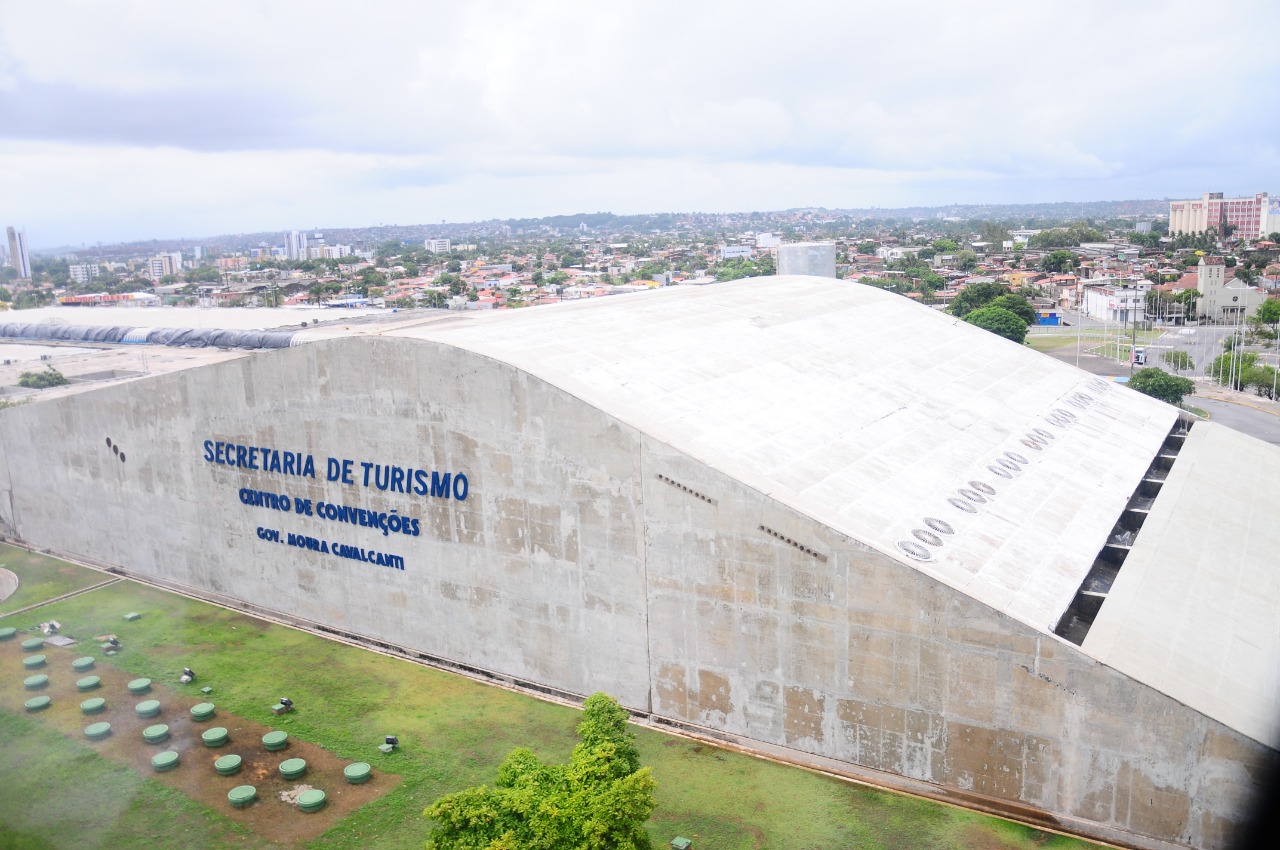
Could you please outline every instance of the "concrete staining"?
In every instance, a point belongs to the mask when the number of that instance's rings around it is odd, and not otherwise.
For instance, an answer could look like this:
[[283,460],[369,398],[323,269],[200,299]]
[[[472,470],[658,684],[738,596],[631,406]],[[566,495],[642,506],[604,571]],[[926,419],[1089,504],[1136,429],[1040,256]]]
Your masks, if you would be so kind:
[[[636,711],[820,764],[878,771],[1024,812],[1035,810],[1096,836],[1146,845],[1227,846],[1275,752],[1247,723],[1275,694],[1258,688],[1246,712],[1225,712],[1221,695],[1188,702],[1161,678],[1177,659],[1151,664],[1130,650],[1123,665],[1106,661],[1124,638],[1081,649],[1051,633],[1173,421],[1172,410],[896,297],[834,280],[777,278],[427,325],[397,337],[332,339],[0,411],[0,523],[18,538],[150,577],[567,694],[607,690]],[[466,474],[467,499],[427,497],[327,480],[329,458]],[[314,479],[205,462],[204,439],[314,455]],[[329,503],[419,520],[421,535],[393,535],[296,510],[299,503]],[[288,544],[288,534],[402,557],[403,571]],[[243,489],[288,495],[290,512],[240,499]],[[1196,440],[1190,440],[1174,470],[1197,468]],[[1274,449],[1253,442],[1255,464],[1275,464]],[[1252,570],[1258,554],[1247,545],[1231,556]],[[1139,592],[1116,615],[1148,604]],[[1128,614],[1124,628],[1154,628]],[[936,546],[914,529],[949,537]],[[1176,485],[1155,504],[1181,499]]]

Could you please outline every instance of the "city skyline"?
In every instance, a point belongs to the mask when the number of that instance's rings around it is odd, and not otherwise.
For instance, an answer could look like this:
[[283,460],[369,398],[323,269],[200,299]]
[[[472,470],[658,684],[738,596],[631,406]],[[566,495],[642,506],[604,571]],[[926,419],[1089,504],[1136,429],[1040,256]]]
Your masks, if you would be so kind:
[[[39,248],[188,235],[552,215],[592,209],[629,213],[1039,202],[1250,194],[1267,189],[1280,161],[1274,140],[1280,121],[1266,110],[1271,59],[1265,39],[1280,19],[1274,6],[1249,0],[1219,4],[1208,21],[1202,3],[919,4],[906,9],[803,3],[783,14],[766,4],[647,5],[604,9],[581,3],[368,5],[348,27],[333,3],[181,9],[142,0],[109,8],[0,5],[0,170],[0,217],[23,222]],[[1215,75],[1204,74],[1197,55],[1226,57]]]

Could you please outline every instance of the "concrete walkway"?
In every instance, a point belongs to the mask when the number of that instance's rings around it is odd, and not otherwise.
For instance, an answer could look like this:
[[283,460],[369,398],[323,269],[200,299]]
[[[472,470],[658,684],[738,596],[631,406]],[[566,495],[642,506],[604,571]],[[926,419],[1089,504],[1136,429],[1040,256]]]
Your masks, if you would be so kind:
[[18,590],[19,580],[15,573],[4,568],[0,568],[0,602],[2,602]]

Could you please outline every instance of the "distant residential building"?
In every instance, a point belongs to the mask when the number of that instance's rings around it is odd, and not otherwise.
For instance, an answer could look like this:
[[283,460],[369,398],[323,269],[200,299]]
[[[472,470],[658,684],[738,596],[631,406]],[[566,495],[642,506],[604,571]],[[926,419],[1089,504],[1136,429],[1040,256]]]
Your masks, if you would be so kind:
[[1201,295],[1197,303],[1197,313],[1209,321],[1218,322],[1233,322],[1252,313],[1266,300],[1267,296],[1262,290],[1228,276],[1223,258],[1218,256],[1207,256],[1200,259],[1197,272],[1197,285]]
[[1100,277],[1079,281],[1083,291],[1082,307],[1086,316],[1098,320],[1123,324],[1134,321],[1140,322],[1146,320],[1146,293],[1151,287],[1151,282],[1142,277]]
[[1140,221],[1135,223],[1135,232],[1141,234],[1151,233],[1152,228],[1152,221]]
[[203,246],[194,246],[191,251],[192,259],[198,262],[203,259]]
[[772,233],[761,233],[756,235],[755,240],[755,244],[758,249],[778,248],[782,243],[780,237]]
[[300,259],[309,260],[320,259],[324,257],[326,245],[323,233],[315,232],[309,236],[303,235],[307,242],[305,249]]
[[7,231],[9,250],[9,263],[18,272],[18,278],[29,280],[32,276],[32,272],[27,243],[27,238],[24,230],[17,230],[12,226],[8,226]]
[[100,273],[100,266],[95,263],[93,264],[73,264],[69,265],[69,275],[72,281],[83,284],[98,277]]
[[782,275],[806,275],[832,278],[836,278],[836,245],[832,243],[794,243],[780,246],[777,250],[777,274]]
[[450,249],[450,240],[446,238],[439,239],[429,238],[424,241],[424,246],[425,250],[438,254],[449,253]]
[[1233,235],[1245,240],[1255,240],[1280,229],[1280,199],[1271,199],[1266,191],[1247,198],[1227,198],[1220,192],[1204,194],[1200,199],[1170,201],[1169,234],[1204,232],[1211,228],[1223,235],[1226,227],[1232,228]]
[[332,246],[322,246],[323,253],[323,257],[327,259],[337,259],[349,256],[353,253],[350,245],[334,245]]
[[169,252],[156,255],[149,260],[149,275],[153,281],[166,276],[176,276],[182,273],[182,256],[180,252]]
[[289,260],[302,260],[307,259],[307,234],[297,231],[291,231],[285,235],[285,243],[286,255]]

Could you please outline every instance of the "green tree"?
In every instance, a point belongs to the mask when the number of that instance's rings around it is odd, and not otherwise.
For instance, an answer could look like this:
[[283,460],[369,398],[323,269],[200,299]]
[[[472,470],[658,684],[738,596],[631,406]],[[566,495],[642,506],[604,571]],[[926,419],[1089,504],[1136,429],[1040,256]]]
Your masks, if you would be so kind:
[[1020,344],[1024,342],[1028,327],[1027,323],[1018,315],[1004,308],[991,306],[984,306],[970,312],[964,317],[964,321]]
[[1188,352],[1181,350],[1170,350],[1162,353],[1160,359],[1174,370],[1175,374],[1184,370],[1190,371],[1194,369],[1194,361]]
[[1037,322],[1037,313],[1034,307],[1022,296],[1010,293],[1001,295],[989,302],[986,306],[1005,309],[1019,316],[1029,326]]
[[426,845],[429,850],[607,850],[650,850],[651,846],[643,825],[655,807],[654,782],[648,768],[641,768],[632,733],[626,726],[626,712],[610,697],[600,692],[587,699],[578,731],[580,739],[567,765],[544,764],[526,747],[511,751],[500,767],[493,787],[477,786],[438,799],[423,813],[436,823]]
[[956,254],[956,268],[963,271],[968,271],[977,267],[978,263],[978,256],[974,251],[965,249]]
[[1130,379],[1127,386],[1137,391],[1174,405],[1180,405],[1184,396],[1193,393],[1196,386],[1190,379],[1174,376],[1157,367],[1149,367],[1138,370]]
[[1008,291],[1003,285],[991,282],[979,282],[968,286],[952,300],[949,309],[953,315],[963,318],[970,312],[982,307]]
[[17,385],[24,388],[41,389],[66,385],[71,383],[63,374],[52,366],[48,366],[43,372],[22,372]]
[[1061,273],[1068,272],[1075,267],[1076,257],[1070,250],[1055,250],[1042,258],[1040,266],[1043,271],[1054,273]]
[[1267,365],[1257,364],[1245,368],[1240,382],[1243,388],[1253,387],[1257,395],[1270,399],[1274,397],[1274,392],[1277,385],[1276,369]]
[[958,250],[958,245],[956,241],[948,238],[941,238],[933,241],[932,246],[935,251],[941,253],[951,253]]
[[[1210,377],[1220,385],[1239,390],[1244,388],[1244,376],[1247,371],[1257,365],[1257,355],[1253,352],[1239,352],[1227,347],[1227,353],[1218,356],[1212,361],[1207,371]],[[1228,338],[1224,343],[1228,342],[1233,338]]]

